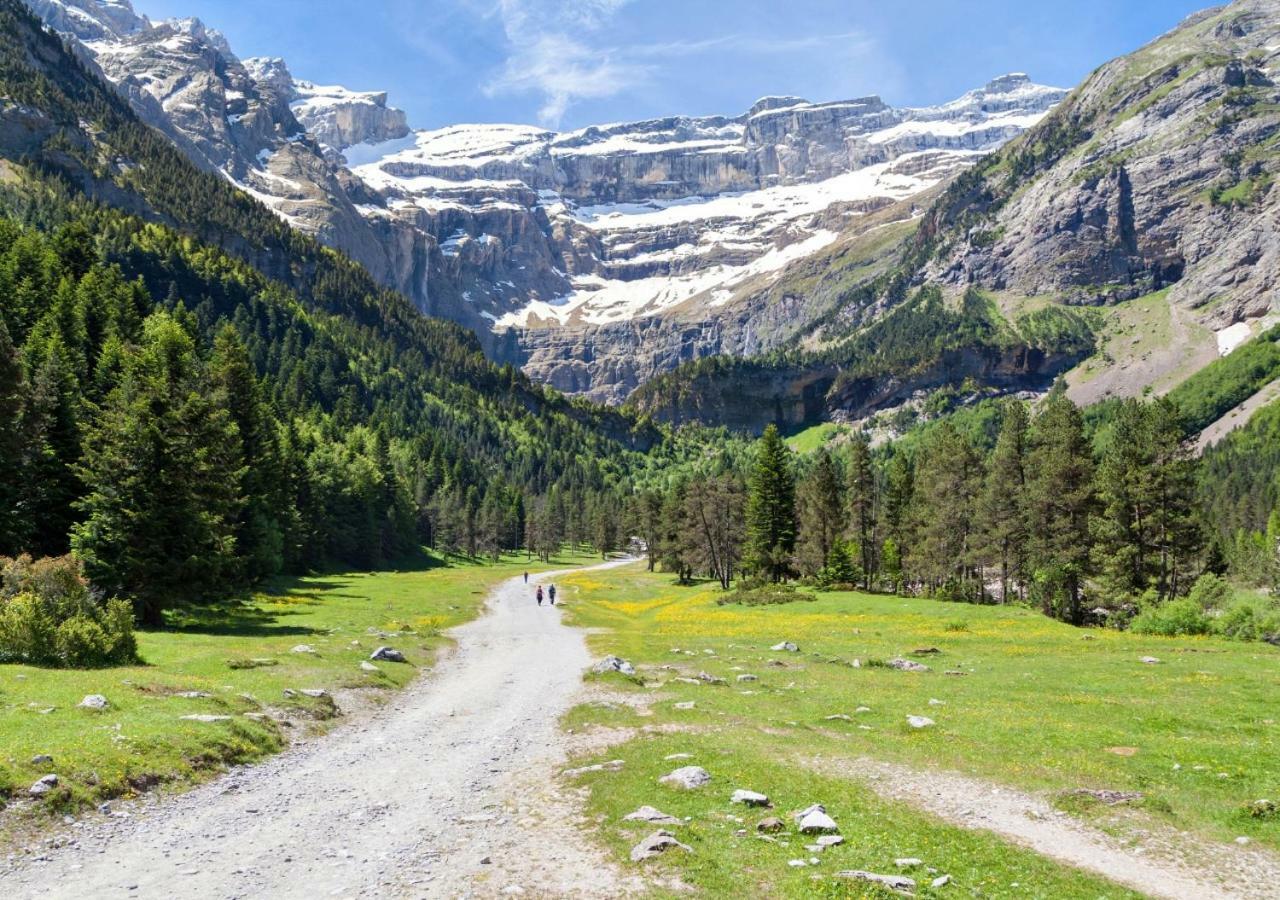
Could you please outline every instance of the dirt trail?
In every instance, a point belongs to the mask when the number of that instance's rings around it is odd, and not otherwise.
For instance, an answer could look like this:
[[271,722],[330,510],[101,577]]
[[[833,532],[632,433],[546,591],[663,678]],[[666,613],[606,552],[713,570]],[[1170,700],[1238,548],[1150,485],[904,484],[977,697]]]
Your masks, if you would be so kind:
[[1167,827],[1147,824],[1140,828],[1140,841],[1127,843],[1053,808],[1045,798],[951,772],[914,770],[906,766],[864,758],[855,760],[822,758],[805,762],[824,774],[863,780],[884,798],[904,802],[962,827],[984,829],[1056,860],[1095,873],[1153,896],[1170,900],[1233,900],[1272,900],[1280,897],[1280,861],[1266,851],[1206,842]]
[[383,709],[328,736],[164,802],[130,820],[113,819],[75,832],[79,842],[2,875],[7,898],[252,898],[536,896],[620,896],[642,886],[621,875],[592,845],[577,820],[579,806],[556,781],[565,758],[556,720],[573,702],[589,659],[582,632],[561,626],[559,609],[534,605],[531,583],[556,577],[548,572],[525,586],[520,578],[503,583],[488,599],[488,613],[452,632],[458,645],[430,676],[417,679]]

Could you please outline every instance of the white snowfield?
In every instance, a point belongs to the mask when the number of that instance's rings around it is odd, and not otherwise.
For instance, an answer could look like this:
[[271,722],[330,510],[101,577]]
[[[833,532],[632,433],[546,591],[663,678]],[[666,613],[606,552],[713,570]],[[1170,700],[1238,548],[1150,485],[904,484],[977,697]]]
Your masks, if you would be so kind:
[[[377,145],[360,145],[343,151],[355,175],[389,198],[389,207],[401,213],[523,209],[570,233],[584,230],[597,234],[604,250],[595,269],[575,274],[568,293],[546,299],[531,291],[504,312],[484,314],[494,330],[553,325],[610,323],[658,313],[684,303],[711,310],[732,300],[738,287],[765,284],[795,261],[823,250],[837,240],[843,225],[882,202],[901,201],[922,192],[1036,123],[1065,94],[1015,73],[939,107],[895,109],[874,98],[817,105],[798,98],[764,98],[742,117],[685,117],[595,126],[564,133],[511,124],[456,125]],[[601,203],[584,196],[583,179],[607,184],[621,172],[653,188],[653,197]],[[792,145],[805,142],[810,164],[761,162],[793,151]],[[484,234],[448,234],[441,251],[455,256],[464,237],[482,241]],[[700,178],[713,182],[719,176],[727,188],[679,193]],[[732,189],[744,181],[755,181],[756,189]]]

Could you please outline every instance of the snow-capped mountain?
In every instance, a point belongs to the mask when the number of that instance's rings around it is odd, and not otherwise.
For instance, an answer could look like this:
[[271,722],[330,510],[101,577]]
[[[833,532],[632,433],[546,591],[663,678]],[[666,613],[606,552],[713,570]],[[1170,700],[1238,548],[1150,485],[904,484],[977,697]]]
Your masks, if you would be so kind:
[[[911,201],[1031,126],[1066,94],[1015,73],[939,107],[895,108],[874,97],[824,104],[787,96],[762,99],[743,115],[671,118],[598,126],[562,133],[520,125],[461,125],[415,133],[382,92],[360,92],[295,79],[282,59],[237,59],[221,34],[194,19],[153,23],[133,11],[127,0],[28,0],[49,26],[71,37],[149,122],[167,133],[204,167],[221,172],[293,224],[354,257],[429,313],[459,320],[475,329],[493,356],[520,364],[561,389],[619,401],[641,381],[693,355],[767,349],[772,330],[753,318],[751,303],[792,268],[859,230],[916,214]],[[730,314],[738,324],[731,341],[720,326]]]

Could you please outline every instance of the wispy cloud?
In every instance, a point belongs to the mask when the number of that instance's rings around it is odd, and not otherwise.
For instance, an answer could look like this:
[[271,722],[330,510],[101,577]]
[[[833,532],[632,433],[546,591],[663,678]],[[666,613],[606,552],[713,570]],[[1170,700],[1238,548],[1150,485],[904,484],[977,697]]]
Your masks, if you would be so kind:
[[[735,33],[708,38],[657,42],[619,43],[617,15],[635,0],[490,0],[482,14],[499,18],[508,43],[506,56],[498,72],[482,86],[486,96],[532,94],[540,97],[539,123],[550,128],[558,128],[570,107],[580,100],[602,99],[653,86],[671,59],[732,54],[743,57],[775,57],[827,50],[822,56],[851,60],[874,54],[874,43],[867,34],[857,30],[807,35],[763,35]],[[474,4],[485,0],[463,0]]]
[[570,105],[578,100],[610,97],[642,83],[648,75],[648,66],[628,61],[615,48],[592,46],[593,39],[630,0],[499,0],[495,11],[500,15],[511,49],[500,72],[483,87],[487,95],[534,92],[543,97],[538,119],[547,127],[558,127]]

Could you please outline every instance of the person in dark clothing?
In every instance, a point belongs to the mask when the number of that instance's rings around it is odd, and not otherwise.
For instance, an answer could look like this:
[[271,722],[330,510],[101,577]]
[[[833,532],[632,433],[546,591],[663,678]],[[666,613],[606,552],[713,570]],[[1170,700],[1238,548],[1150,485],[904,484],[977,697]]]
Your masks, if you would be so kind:
[[550,603],[551,605],[555,605],[556,595],[556,587],[550,584],[548,592]]
[[528,582],[529,575],[527,571],[525,571],[523,576],[524,578],[524,583],[527,584]]
[[542,605],[543,595],[543,590],[540,584],[536,590],[536,597],[537,603],[540,607]]

